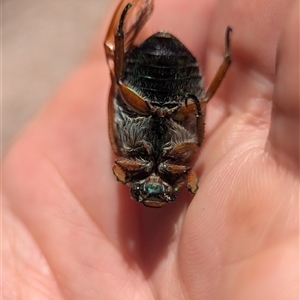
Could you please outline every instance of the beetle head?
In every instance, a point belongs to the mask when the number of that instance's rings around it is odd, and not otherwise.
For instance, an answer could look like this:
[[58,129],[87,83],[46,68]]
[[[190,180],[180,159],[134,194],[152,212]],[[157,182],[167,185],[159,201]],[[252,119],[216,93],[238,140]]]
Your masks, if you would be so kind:
[[143,180],[137,181],[130,184],[131,192],[132,197],[146,206],[158,208],[163,206],[169,202],[174,201],[178,194],[178,187],[173,187],[164,181],[158,176],[154,174]]

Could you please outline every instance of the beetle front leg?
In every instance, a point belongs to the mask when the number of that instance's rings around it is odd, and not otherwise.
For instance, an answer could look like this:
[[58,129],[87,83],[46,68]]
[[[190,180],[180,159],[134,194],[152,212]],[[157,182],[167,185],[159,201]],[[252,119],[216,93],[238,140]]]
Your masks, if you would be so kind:
[[230,48],[230,34],[233,30],[229,27],[228,26],[226,30],[225,41],[225,53],[223,61],[220,66],[211,83],[208,88],[208,89],[205,94],[204,101],[206,103],[211,99],[219,87],[221,83],[224,78],[227,71],[231,63]]
[[164,157],[166,159],[176,159],[176,164],[167,161],[160,164],[159,169],[160,174],[168,174],[168,177],[172,179],[172,175],[182,174],[186,174],[187,186],[188,191],[195,194],[198,189],[198,178],[196,172],[189,166],[184,164],[190,161],[195,155],[199,148],[198,144],[190,142],[179,144],[165,154]]
[[198,178],[196,172],[192,169],[188,172],[187,181],[187,187],[188,191],[194,194],[197,192],[198,188]]
[[136,174],[144,173],[145,174],[150,174],[153,168],[153,162],[149,161],[142,160],[136,159],[120,158],[115,161],[115,163],[113,167],[113,172],[115,176],[116,176],[118,180],[125,184],[132,179],[132,177]]
[[[161,174],[168,174],[168,178],[176,177],[177,175],[186,174],[187,183],[187,187],[188,191],[194,194],[197,192],[198,188],[198,178],[196,172],[188,166],[173,164],[168,162],[164,162],[159,166],[159,170]],[[181,182],[177,188],[183,183]]]

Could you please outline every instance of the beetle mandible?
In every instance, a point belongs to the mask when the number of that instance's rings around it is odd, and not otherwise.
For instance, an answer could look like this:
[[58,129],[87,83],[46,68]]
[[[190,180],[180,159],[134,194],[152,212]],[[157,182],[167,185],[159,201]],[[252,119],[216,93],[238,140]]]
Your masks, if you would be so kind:
[[150,16],[153,10],[153,0],[148,0],[122,0],[115,11],[108,30],[104,44],[107,61],[110,70],[111,84],[108,107],[109,135],[113,151],[118,156],[113,167],[113,172],[118,180],[130,187],[131,197],[148,207],[161,207],[176,199],[180,188],[184,183],[191,193],[195,194],[198,188],[198,178],[191,166],[204,137],[204,128],[205,106],[215,93],[224,77],[231,62],[229,39],[231,28],[227,27],[225,39],[225,54],[222,62],[206,92],[204,89],[201,71],[195,58],[185,46],[175,37],[169,33],[160,31],[152,35],[139,45],[134,46],[134,40]]

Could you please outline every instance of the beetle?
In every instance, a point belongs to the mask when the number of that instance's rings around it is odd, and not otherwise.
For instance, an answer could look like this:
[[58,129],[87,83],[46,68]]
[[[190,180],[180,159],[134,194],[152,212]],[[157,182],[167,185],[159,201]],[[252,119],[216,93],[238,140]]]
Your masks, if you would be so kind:
[[113,168],[113,172],[118,181],[129,186],[132,198],[149,207],[160,207],[175,200],[179,192],[180,187],[184,184],[191,193],[195,194],[198,188],[198,178],[191,166],[204,137],[204,130],[205,106],[215,93],[224,77],[231,62],[229,40],[231,28],[227,27],[225,39],[225,54],[222,62],[206,92],[204,88],[202,75],[196,59],[184,45],[173,35],[163,31],[157,32],[138,45],[134,45],[134,40],[149,18],[153,10],[153,0],[134,0],[130,3],[126,0],[121,0],[112,18],[104,43],[105,52],[110,72],[111,82],[108,105],[108,122],[110,143],[114,152],[118,157],[115,161]]

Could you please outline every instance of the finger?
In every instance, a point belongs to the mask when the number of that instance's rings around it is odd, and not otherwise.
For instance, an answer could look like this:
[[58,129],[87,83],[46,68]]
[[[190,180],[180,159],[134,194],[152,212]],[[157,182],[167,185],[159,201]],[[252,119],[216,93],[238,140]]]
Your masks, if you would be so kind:
[[[117,193],[115,187],[115,179],[111,171],[112,161],[111,152],[107,132],[107,101],[110,83],[103,48],[103,39],[105,32],[103,31],[101,53],[96,59],[84,61],[69,77],[60,87],[50,99],[49,103],[31,123],[14,144],[7,155],[4,166],[6,190],[11,201],[12,208],[28,227],[33,230],[43,231],[45,237],[55,235],[57,239],[64,239],[62,231],[56,231],[57,227],[50,228],[49,223],[55,225],[55,221],[48,221],[51,209],[57,207],[57,219],[64,220],[68,214],[75,223],[86,218],[86,212],[103,233],[113,239],[117,231],[117,224],[112,222],[116,213]],[[59,187],[64,184],[70,196]],[[78,209],[76,214],[73,209],[75,205]]]
[[[221,62],[221,56],[224,51],[224,34],[220,29],[230,25],[233,30],[231,37],[231,65],[218,91],[208,105],[206,117],[206,136],[204,146],[214,132],[216,144],[227,135],[226,142],[229,148],[239,144],[245,134],[245,130],[249,130],[248,141],[258,136],[265,140],[269,130],[275,73],[276,52],[280,31],[286,19],[291,1],[277,0],[270,5],[268,0],[245,2],[232,0],[230,1],[220,1],[211,24],[210,37],[206,54],[206,86],[211,80]],[[227,134],[234,131],[234,136],[228,138]],[[237,129],[236,124],[241,124]],[[215,147],[217,152],[220,147]]]
[[230,0],[232,1],[221,1],[213,20],[211,34],[219,30],[217,29],[229,25],[233,28],[234,38],[233,50],[235,51],[235,63],[254,69],[260,73],[270,77],[274,76],[274,66],[276,50],[276,46],[281,29],[286,17],[291,1],[276,1],[269,5],[269,1],[265,0],[261,1],[252,1],[247,3],[240,1]]
[[210,21],[211,21],[217,0],[209,1],[196,1],[190,0],[186,1],[178,0],[168,0],[166,1],[155,1],[155,7],[153,15],[148,24],[149,30],[152,34],[160,30],[164,30],[176,36],[192,53],[198,60],[201,66],[203,65],[203,58],[204,50],[207,46],[206,41],[209,31]]
[[245,101],[245,99],[257,99],[270,101],[272,94],[272,84],[275,73],[275,56],[279,35],[288,11],[290,1],[274,1],[271,6],[268,0],[247,2],[231,0],[232,1],[220,1],[215,15],[212,21],[210,35],[211,39],[209,42],[210,46],[207,55],[208,68],[207,77],[209,83],[220,63],[220,51],[224,51],[224,43],[223,32],[219,30],[229,25],[234,29],[231,38],[231,49],[232,63],[229,71],[220,90],[224,93],[221,101],[214,103],[218,105],[224,103],[224,98],[236,108],[243,112],[250,112],[254,115],[259,116],[263,111],[265,116],[266,107],[264,102],[260,101],[260,105],[253,105],[253,101]]
[[268,141],[269,139],[268,149],[281,165],[282,164],[294,171],[299,172],[299,117],[300,113],[299,92],[299,10],[299,2],[295,1],[292,7],[280,40],[277,55],[277,61],[273,110],[272,108],[271,126]]

